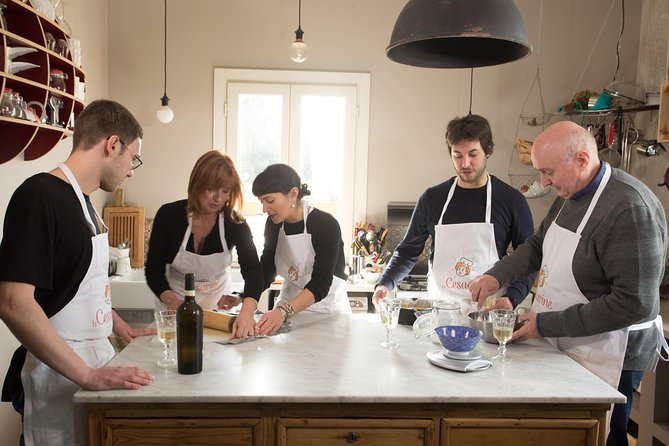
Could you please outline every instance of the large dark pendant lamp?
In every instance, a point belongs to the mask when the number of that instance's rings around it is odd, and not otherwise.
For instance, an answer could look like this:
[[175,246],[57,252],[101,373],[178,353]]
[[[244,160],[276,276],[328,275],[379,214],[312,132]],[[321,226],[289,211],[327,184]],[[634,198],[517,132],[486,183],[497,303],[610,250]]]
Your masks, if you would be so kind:
[[386,50],[388,58],[396,62],[419,67],[438,68],[471,68],[489,66],[506,63],[527,56],[531,51],[523,18],[513,0],[409,0],[400,14],[395,24],[389,45]]

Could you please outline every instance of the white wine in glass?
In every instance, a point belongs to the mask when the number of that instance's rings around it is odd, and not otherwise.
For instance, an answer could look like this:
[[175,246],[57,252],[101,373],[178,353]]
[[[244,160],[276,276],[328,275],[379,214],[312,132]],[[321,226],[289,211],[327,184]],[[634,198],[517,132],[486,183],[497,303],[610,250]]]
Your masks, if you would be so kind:
[[495,338],[496,339],[500,342],[508,342],[511,338],[513,334],[513,328],[511,327],[500,327],[502,328],[497,328],[493,330],[493,334]]
[[172,346],[176,341],[176,328],[162,328],[157,330],[158,339],[166,346]]
[[395,349],[399,347],[399,343],[392,339],[392,331],[398,324],[400,308],[400,300],[387,298],[379,301],[378,306],[381,321],[386,329],[386,340],[380,344],[383,348],[390,349]]
[[493,326],[493,336],[499,341],[498,354],[492,358],[503,362],[507,362],[511,361],[511,357],[506,354],[506,343],[512,338],[516,317],[516,313],[512,310],[494,309],[496,310],[492,310]]
[[164,347],[163,352],[163,357],[157,361],[157,364],[162,367],[168,367],[176,364],[176,360],[173,347],[176,342],[176,310],[162,310],[154,312],[154,313],[158,338]]

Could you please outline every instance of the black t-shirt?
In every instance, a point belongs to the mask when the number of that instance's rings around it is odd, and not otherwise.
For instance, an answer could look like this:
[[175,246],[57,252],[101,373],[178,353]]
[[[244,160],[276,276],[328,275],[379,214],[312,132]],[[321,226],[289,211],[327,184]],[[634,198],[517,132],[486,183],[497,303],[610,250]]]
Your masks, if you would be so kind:
[[35,299],[49,317],[53,316],[73,298],[89,267],[92,255],[92,239],[94,235],[90,226],[87,222],[80,203],[71,185],[56,176],[46,173],[40,173],[29,178],[15,191],[10,201],[5,215],[3,240],[0,244],[0,281],[27,283],[36,286]]
[[[89,267],[92,256],[92,244],[93,230],[87,222],[80,203],[71,185],[59,178],[47,173],[40,173],[29,178],[15,191],[8,205],[4,221],[4,233],[0,248],[0,281],[24,283],[35,286],[35,298],[48,317],[53,316],[73,299]],[[17,350],[12,358],[2,390],[2,401],[9,401],[12,395],[22,390],[20,375],[26,351],[22,346]]]
[[[161,206],[155,216],[152,228],[145,271],[148,285],[157,297],[164,291],[170,289],[165,273],[167,265],[172,263],[181,246],[188,224],[186,208],[188,200],[179,200]],[[259,300],[262,290],[262,271],[250,229],[247,223],[235,223],[226,218],[224,222],[225,237],[229,250],[236,248],[238,260],[244,281],[243,296]],[[214,226],[204,241],[200,254],[205,255],[224,252],[220,237],[218,218]],[[193,239],[192,233],[186,245],[186,251],[194,252]]]
[[[314,294],[316,303],[321,300],[328,294],[334,275],[346,281],[344,253],[340,226],[336,219],[330,214],[315,208],[307,216],[307,233],[311,234],[311,238],[315,253],[314,265],[311,280],[306,284],[305,288],[310,290]],[[264,235],[265,239],[261,261],[263,269],[264,283],[264,289],[268,288],[276,276],[275,255],[279,231],[281,224],[275,224],[267,217]],[[296,223],[283,222],[285,235],[294,235],[304,232],[304,220]]]

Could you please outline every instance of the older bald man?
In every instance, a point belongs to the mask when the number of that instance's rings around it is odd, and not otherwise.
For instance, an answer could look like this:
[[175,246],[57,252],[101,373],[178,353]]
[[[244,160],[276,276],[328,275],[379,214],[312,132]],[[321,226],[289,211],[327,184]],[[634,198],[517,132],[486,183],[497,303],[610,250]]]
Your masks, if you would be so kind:
[[667,236],[667,227],[664,209],[652,191],[636,178],[599,160],[595,140],[588,131],[572,122],[565,121],[554,124],[537,137],[531,152],[533,166],[539,172],[542,185],[552,187],[558,196],[536,233],[510,255],[498,262],[485,274],[471,282],[469,289],[477,302],[494,293],[500,286],[523,277],[532,271],[539,271],[537,291],[530,313],[519,318],[528,322],[514,333],[513,341],[543,337],[588,369],[626,395],[628,403],[615,405],[607,445],[627,445],[627,427],[634,388],[638,386],[645,367],[657,364],[656,349],[662,339],[661,322],[657,319],[659,308],[659,286],[664,274]]

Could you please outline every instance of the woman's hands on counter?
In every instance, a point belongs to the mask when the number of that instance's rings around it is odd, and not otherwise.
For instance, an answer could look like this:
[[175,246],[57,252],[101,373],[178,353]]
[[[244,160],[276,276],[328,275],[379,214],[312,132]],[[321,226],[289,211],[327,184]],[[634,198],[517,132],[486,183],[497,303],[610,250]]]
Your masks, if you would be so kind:
[[183,299],[176,294],[175,292],[170,289],[167,289],[160,294],[159,300],[165,305],[167,310],[177,310],[179,306],[183,303]]
[[257,323],[256,326],[256,335],[264,336],[268,336],[273,334],[280,329],[284,322],[284,316],[282,312],[277,308],[276,308],[265,313]]
[[[254,315],[257,308],[257,300],[246,296],[243,300],[242,307],[233,325],[232,334],[232,338],[242,338],[256,335],[256,322],[254,318]],[[219,308],[221,303],[219,300]]]
[[237,306],[242,302],[242,298],[237,295],[223,295],[219,300],[217,304],[218,308],[225,310],[229,310]]

